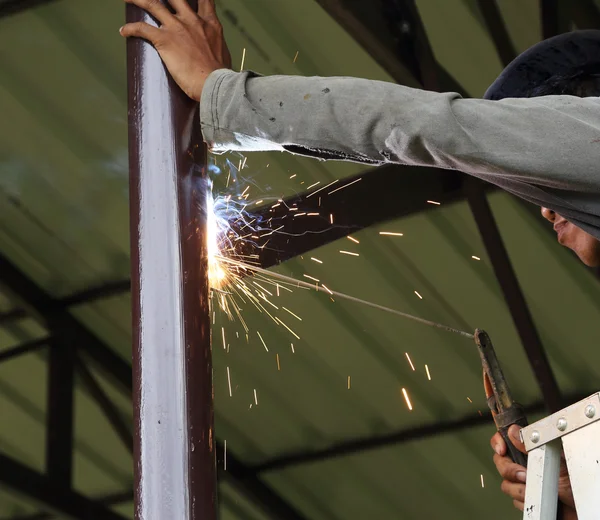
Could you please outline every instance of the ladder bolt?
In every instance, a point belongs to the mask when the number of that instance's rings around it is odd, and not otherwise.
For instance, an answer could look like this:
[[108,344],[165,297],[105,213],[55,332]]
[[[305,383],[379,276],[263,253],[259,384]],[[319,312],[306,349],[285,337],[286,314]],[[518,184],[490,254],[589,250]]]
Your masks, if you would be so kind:
[[540,438],[540,435],[538,431],[536,430],[531,433],[531,440],[534,444],[535,443],[539,442]]
[[585,413],[586,417],[590,418],[590,419],[594,417],[596,411],[594,406],[592,405],[587,405],[585,409]]
[[559,431],[565,431],[567,428],[567,422],[565,418],[559,418],[557,422],[557,427]]

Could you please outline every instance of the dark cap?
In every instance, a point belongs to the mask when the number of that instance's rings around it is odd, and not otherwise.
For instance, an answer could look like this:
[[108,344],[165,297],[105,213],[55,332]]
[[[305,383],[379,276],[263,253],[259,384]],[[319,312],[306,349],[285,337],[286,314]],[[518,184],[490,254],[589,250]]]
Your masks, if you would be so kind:
[[566,33],[540,42],[521,54],[507,66],[501,74],[485,93],[484,99],[497,100],[508,98],[528,97],[530,90],[541,85],[554,77],[570,77],[579,74],[600,74],[600,30],[585,30]]

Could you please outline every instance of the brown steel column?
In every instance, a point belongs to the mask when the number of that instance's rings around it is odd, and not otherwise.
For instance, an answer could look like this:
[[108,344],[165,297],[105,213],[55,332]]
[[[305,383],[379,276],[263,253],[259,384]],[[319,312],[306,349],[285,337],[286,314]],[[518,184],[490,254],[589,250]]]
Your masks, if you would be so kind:
[[[168,76],[156,51],[146,42],[130,39],[127,44],[128,57],[131,225],[134,397],[136,423],[135,442],[136,518],[146,520],[210,520],[216,518],[216,480],[209,308],[205,234],[206,154],[201,137],[197,105],[186,97]],[[127,22],[152,20],[135,6],[127,5]]]

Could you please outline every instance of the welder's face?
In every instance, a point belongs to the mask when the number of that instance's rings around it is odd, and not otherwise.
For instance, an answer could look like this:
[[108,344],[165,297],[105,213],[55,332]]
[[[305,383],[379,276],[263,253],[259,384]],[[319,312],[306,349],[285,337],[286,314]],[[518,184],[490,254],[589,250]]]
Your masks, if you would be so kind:
[[600,241],[594,237],[573,224],[557,213],[547,208],[542,208],[542,213],[543,217],[553,224],[554,229],[557,235],[557,239],[560,244],[574,251],[583,263],[588,266],[593,267],[600,266]]

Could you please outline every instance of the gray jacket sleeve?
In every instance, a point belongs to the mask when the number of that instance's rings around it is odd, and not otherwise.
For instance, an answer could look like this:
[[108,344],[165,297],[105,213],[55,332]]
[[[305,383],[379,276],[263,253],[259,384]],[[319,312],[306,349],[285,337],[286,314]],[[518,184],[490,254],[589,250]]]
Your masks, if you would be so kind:
[[201,122],[205,139],[214,152],[230,150],[249,151],[280,150],[327,159],[351,160],[371,164],[394,163],[428,166],[460,170],[519,193],[522,185],[527,185],[533,201],[544,203],[547,193],[562,200],[562,192],[600,193],[599,155],[600,151],[600,99],[562,96],[496,101],[463,98],[455,93],[435,93],[384,82],[338,77],[259,76],[251,72],[237,73],[225,69],[212,73],[206,83],[201,102]]

